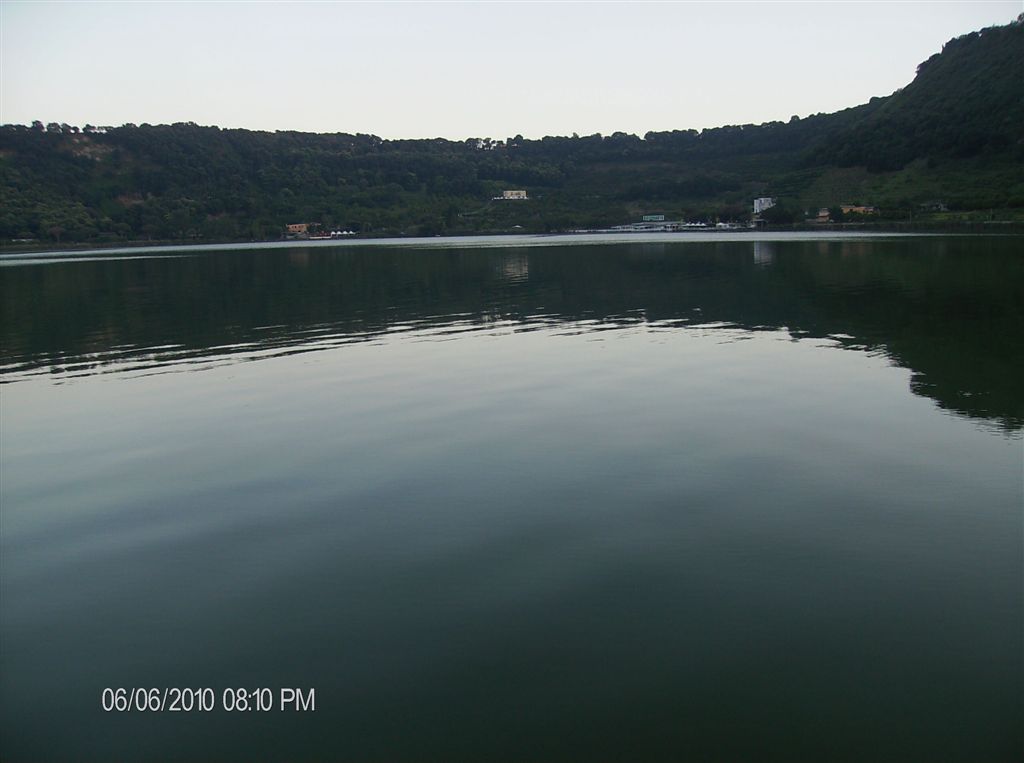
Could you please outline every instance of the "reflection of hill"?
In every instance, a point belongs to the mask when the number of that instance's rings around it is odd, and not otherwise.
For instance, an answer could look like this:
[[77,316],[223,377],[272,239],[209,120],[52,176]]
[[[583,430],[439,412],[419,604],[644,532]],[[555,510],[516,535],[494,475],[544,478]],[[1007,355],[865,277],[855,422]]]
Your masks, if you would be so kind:
[[749,330],[786,328],[795,336],[834,337],[844,345],[881,353],[913,371],[912,389],[949,409],[1018,429],[1024,426],[1019,380],[1024,363],[1024,317],[1018,294],[1024,271],[1016,238],[923,238],[877,241],[680,244],[645,244],[506,250],[385,249],[238,251],[179,258],[112,260],[5,268],[3,274],[3,365],[8,382],[30,372],[91,373],[114,368],[217,361],[322,348],[399,331],[481,329],[500,319],[527,325],[600,319],[603,325],[655,321],[684,328],[691,323],[721,322]]

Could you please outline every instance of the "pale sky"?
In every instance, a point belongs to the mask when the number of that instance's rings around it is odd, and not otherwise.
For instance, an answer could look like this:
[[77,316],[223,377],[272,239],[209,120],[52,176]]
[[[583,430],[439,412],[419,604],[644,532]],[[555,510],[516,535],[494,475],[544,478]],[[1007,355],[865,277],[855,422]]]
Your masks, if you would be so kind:
[[227,1],[127,2],[0,0],[0,122],[28,124],[33,120],[102,125],[188,121],[224,127],[378,134],[384,138],[541,136],[684,129],[780,120],[854,106],[909,84],[918,65],[954,36],[1011,21],[1024,10],[1024,0],[884,2],[393,2],[283,2]]

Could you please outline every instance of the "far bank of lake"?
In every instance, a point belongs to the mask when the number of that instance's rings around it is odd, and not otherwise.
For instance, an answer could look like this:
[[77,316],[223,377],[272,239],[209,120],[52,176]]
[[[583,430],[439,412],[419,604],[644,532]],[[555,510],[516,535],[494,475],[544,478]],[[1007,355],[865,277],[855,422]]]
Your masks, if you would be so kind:
[[602,232],[590,233],[566,232],[541,233],[485,232],[452,236],[397,236],[360,233],[349,237],[330,239],[215,240],[155,240],[95,243],[79,243],[62,246],[53,242],[7,243],[0,246],[0,262],[6,255],[108,252],[142,252],[151,250],[203,248],[207,249],[263,247],[269,245],[289,247],[294,246],[354,245],[384,242],[408,243],[471,242],[483,239],[515,245],[541,238],[580,238],[585,243],[611,238],[645,241],[651,236],[669,236],[676,241],[704,241],[706,236],[718,237],[739,234],[760,239],[794,235],[830,238],[834,236],[949,235],[1024,235],[1024,221],[985,221],[981,222],[919,223],[852,223],[819,225],[744,227],[717,230],[713,228],[688,230],[666,233],[626,232]]

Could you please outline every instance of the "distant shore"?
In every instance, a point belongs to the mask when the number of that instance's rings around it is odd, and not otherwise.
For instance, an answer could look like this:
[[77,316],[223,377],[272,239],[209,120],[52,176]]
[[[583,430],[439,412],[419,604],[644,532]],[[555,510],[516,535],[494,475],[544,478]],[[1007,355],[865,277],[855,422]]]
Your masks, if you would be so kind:
[[650,233],[606,230],[537,232],[513,231],[491,231],[465,232],[428,236],[400,233],[363,233],[340,239],[325,240],[295,239],[202,239],[130,240],[114,242],[79,242],[63,244],[54,242],[21,242],[0,244],[0,255],[77,253],[106,251],[227,246],[233,248],[243,248],[250,245],[262,247],[272,244],[285,248],[308,246],[333,246],[385,241],[429,241],[439,239],[567,237],[597,235],[626,239],[656,235],[667,238],[683,240],[699,235],[725,236],[730,234],[753,235],[788,233],[862,233],[883,234],[887,233],[1004,234],[1024,234],[1024,221],[944,222],[865,222],[829,224],[802,224],[716,229],[712,227],[683,231]]

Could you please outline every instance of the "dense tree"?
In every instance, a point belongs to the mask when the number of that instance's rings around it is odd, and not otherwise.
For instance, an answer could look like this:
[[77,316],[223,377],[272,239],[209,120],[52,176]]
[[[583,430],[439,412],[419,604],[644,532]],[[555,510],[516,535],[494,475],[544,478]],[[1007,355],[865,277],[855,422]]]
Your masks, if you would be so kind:
[[990,28],[955,38],[918,67],[915,80],[889,99],[872,99],[876,107],[823,141],[816,157],[834,157],[840,165],[863,165],[874,171],[896,170],[917,159],[928,159],[932,164],[988,153],[1009,153],[1018,161],[1024,160],[1023,126],[1024,118],[1024,24],[1018,21],[1006,26]]
[[765,222],[775,225],[789,225],[802,220],[803,216],[801,211],[793,207],[788,203],[780,203],[763,211],[760,216]]
[[[153,239],[225,239],[278,238],[287,223],[308,222],[378,234],[420,234],[525,230],[540,232],[621,224],[649,211],[702,220],[749,220],[751,199],[767,194],[783,201],[766,219],[779,224],[800,218],[799,210],[852,202],[837,194],[867,189],[864,201],[905,219],[908,209],[939,198],[950,210],[1004,208],[1024,205],[1024,139],[1024,25],[1018,23],[957,38],[921,66],[915,81],[899,92],[841,112],[757,125],[734,125],[711,129],[564,137],[446,140],[383,140],[375,135],[251,131],[183,124],[77,128],[64,124],[5,125],[0,132],[0,236],[66,242]],[[853,187],[826,181],[849,165],[892,175]],[[509,188],[527,189],[528,201],[493,201]]]

